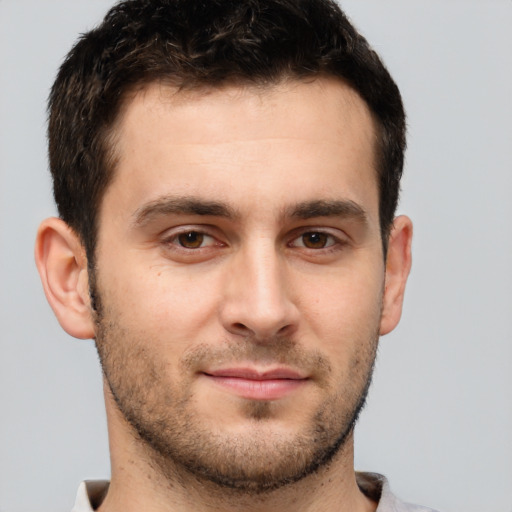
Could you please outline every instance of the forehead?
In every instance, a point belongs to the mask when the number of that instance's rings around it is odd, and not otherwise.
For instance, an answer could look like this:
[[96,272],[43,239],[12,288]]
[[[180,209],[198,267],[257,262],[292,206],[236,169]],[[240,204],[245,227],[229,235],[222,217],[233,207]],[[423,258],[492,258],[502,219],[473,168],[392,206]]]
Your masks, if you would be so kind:
[[[126,94],[114,129],[118,135],[134,135],[129,128],[139,128],[139,121],[150,117],[154,120],[165,117],[170,122],[170,113],[180,128],[173,134],[176,142],[190,138],[200,139],[202,135],[209,138],[213,134],[216,140],[221,140],[223,133],[215,133],[218,127],[244,127],[237,137],[281,135],[286,132],[301,137],[315,137],[318,126],[313,121],[319,121],[332,130],[332,137],[343,143],[343,134],[340,130],[350,129],[355,136],[375,138],[376,130],[373,117],[367,104],[353,88],[344,81],[334,77],[322,76],[305,80],[285,79],[277,83],[259,85],[230,83],[222,86],[207,86],[190,89],[181,89],[162,81],[145,84]],[[266,123],[264,116],[274,112],[287,113],[286,117],[274,117],[273,123]],[[233,140],[234,133],[227,132],[225,139]]]
[[329,199],[350,190],[355,196],[369,194],[376,200],[377,186],[375,158],[376,132],[372,116],[366,104],[352,88],[337,79],[320,78],[308,81],[289,81],[264,87],[230,85],[218,88],[184,91],[159,83],[150,84],[127,98],[115,128],[115,150],[117,163],[113,181],[107,191],[104,202],[121,195],[135,208],[138,203],[150,201],[167,194],[198,195],[226,202],[241,200],[244,195],[260,193],[260,199],[276,203],[290,195],[294,201],[309,200],[308,191],[319,196],[311,199]]

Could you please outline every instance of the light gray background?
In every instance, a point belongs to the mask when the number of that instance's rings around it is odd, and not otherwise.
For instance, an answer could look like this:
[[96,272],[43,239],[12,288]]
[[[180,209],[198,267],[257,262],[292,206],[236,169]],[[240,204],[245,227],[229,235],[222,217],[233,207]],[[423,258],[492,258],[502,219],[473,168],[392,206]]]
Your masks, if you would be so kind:
[[[414,262],[402,323],[394,333],[383,338],[371,396],[356,433],[356,468],[386,473],[399,496],[449,512],[512,512],[512,268],[512,1],[430,0],[346,0],[343,4],[350,17],[383,56],[402,90],[409,116],[409,147],[401,211],[410,214],[415,222]],[[0,463],[0,510],[4,512],[70,511],[80,479],[109,477],[108,448],[97,358],[91,341],[75,341],[62,332],[46,303],[33,262],[32,245],[39,220],[54,213],[47,169],[45,139],[45,101],[57,67],[79,33],[92,27],[112,3],[108,0],[0,0]]]

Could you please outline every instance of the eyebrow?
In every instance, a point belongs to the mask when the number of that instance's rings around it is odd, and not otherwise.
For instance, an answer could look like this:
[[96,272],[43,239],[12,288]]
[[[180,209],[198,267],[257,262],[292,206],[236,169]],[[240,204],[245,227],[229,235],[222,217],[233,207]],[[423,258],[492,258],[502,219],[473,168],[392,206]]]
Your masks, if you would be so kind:
[[340,217],[351,218],[363,223],[368,223],[368,217],[366,212],[360,205],[353,201],[348,199],[340,200],[315,200],[298,203],[286,211],[287,216],[303,220],[319,217]]
[[209,216],[221,217],[231,219],[238,218],[239,214],[231,207],[221,202],[213,201],[209,201],[193,197],[182,196],[178,197],[170,196],[165,196],[145,204],[134,213],[134,227],[143,227],[156,218],[162,216],[173,214]]
[[[207,216],[220,217],[230,219],[236,219],[240,217],[239,213],[228,205],[222,202],[206,200],[191,196],[164,196],[145,204],[134,212],[134,227],[143,227],[156,218],[172,214]],[[285,217],[294,218],[304,220],[320,217],[338,217],[351,218],[364,223],[368,222],[367,214],[361,206],[349,199],[340,200],[314,200],[301,202],[285,209]]]

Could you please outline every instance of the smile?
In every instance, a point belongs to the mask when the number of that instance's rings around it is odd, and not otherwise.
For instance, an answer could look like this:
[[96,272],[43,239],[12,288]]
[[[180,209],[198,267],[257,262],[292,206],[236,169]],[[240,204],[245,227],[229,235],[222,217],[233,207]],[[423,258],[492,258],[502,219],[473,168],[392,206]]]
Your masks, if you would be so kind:
[[259,372],[253,369],[245,368],[232,368],[218,370],[211,372],[202,373],[215,384],[245,399],[258,400],[276,400],[284,397],[290,394],[306,383],[309,379],[290,369],[282,368],[264,372]]

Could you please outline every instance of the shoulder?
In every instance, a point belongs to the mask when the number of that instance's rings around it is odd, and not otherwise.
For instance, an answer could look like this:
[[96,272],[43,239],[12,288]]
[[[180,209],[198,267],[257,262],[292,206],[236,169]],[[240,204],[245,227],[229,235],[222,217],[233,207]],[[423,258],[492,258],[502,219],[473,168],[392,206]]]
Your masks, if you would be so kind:
[[74,506],[71,512],[92,512],[97,509],[103,500],[108,490],[109,485],[109,481],[101,480],[96,480],[94,481],[85,481],[80,484],[77,494]]
[[432,509],[417,505],[406,503],[393,494],[390,488],[388,480],[382,475],[375,473],[367,473],[357,472],[356,475],[358,486],[364,494],[378,503],[377,512],[437,512]]

